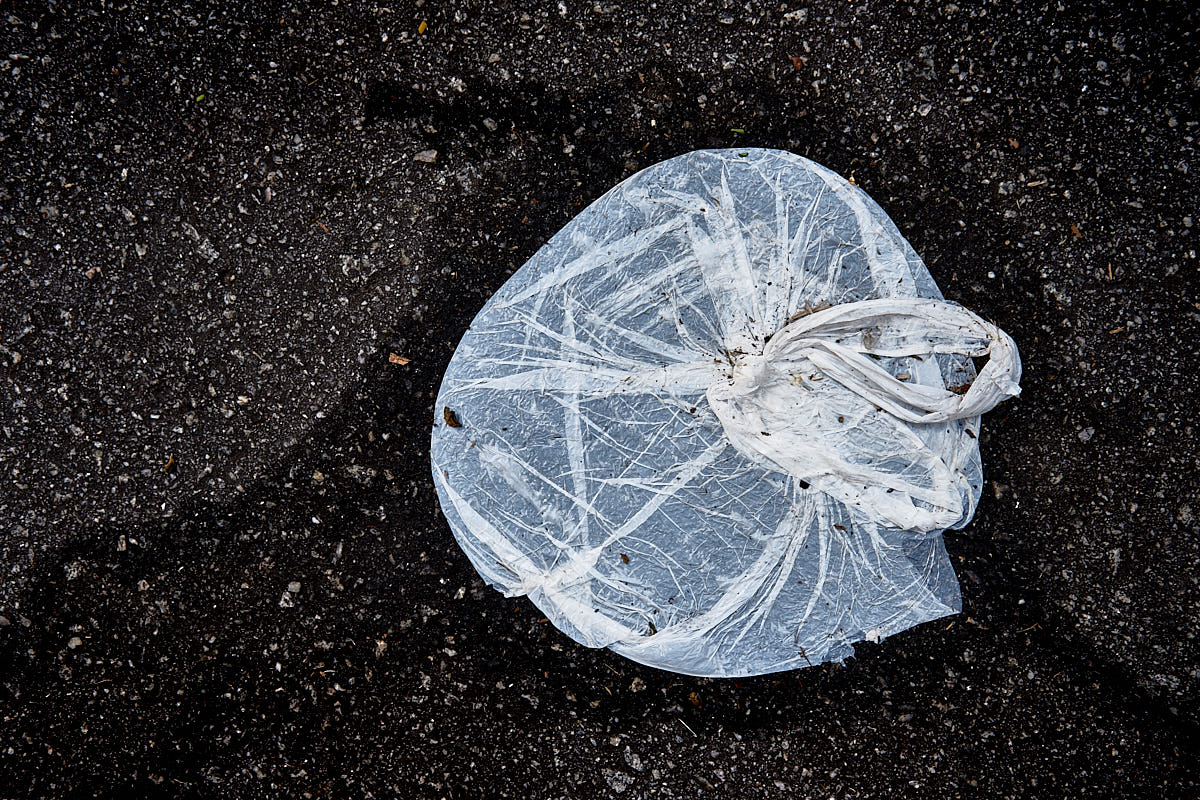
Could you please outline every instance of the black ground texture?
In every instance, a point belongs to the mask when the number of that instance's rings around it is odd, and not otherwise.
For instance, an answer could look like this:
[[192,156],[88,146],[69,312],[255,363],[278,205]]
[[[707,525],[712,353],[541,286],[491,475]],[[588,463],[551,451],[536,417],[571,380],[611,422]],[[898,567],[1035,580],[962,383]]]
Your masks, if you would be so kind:
[[[12,2],[0,12],[0,797],[750,798],[1196,796],[1200,529],[1198,198],[1198,15],[1185,3],[924,2],[696,3],[299,3]],[[860,648],[848,663],[740,681],[681,678],[573,644],[524,599],[505,599],[479,582],[440,514],[427,467],[433,395],[457,341],[487,297],[582,207],[635,170],[694,148],[741,145],[786,148],[853,178],[894,217],[948,297],[997,322],[1018,340],[1026,365],[1023,395],[986,417],[981,442],[987,481],[975,523],[946,540],[965,593],[963,614]]]

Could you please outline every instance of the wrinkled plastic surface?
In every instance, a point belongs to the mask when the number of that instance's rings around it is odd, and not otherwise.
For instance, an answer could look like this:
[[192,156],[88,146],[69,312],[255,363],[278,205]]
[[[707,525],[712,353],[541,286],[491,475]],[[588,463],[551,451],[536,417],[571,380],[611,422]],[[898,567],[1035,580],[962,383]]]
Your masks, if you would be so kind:
[[[742,676],[806,666],[851,655],[853,641],[875,640],[960,610],[959,588],[939,534],[969,522],[980,494],[979,414],[1019,391],[1020,363],[1011,338],[961,307],[944,301],[922,262],[881,209],[865,193],[825,168],[790,153],[767,150],[691,152],[632,175],[578,215],[509,280],[478,314],[451,361],[440,390],[431,447],[433,474],[443,509],[458,542],[484,580],[509,596],[527,594],[555,625],[586,646],[610,648],[636,661],[689,675]],[[970,357],[990,356],[977,380]]]

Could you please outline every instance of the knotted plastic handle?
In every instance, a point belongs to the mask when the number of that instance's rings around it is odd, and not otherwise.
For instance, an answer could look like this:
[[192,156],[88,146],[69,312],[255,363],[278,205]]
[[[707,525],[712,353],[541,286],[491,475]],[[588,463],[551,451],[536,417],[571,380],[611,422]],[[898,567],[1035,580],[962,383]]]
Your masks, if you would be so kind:
[[[922,298],[882,298],[839,305],[807,315],[785,326],[767,343],[762,357],[772,361],[784,361],[804,355],[840,383],[906,422],[923,424],[978,416],[1020,392],[1021,365],[1016,344],[1004,331],[956,303]],[[900,381],[867,356],[890,357],[932,354],[945,353],[990,359],[964,394]]]
[[[731,441],[744,455],[802,480],[860,510],[870,520],[911,530],[926,531],[944,529],[962,519],[971,494],[964,475],[946,461],[960,444],[961,425],[948,428],[956,420],[974,418],[1020,392],[1021,363],[1015,342],[1002,330],[955,303],[923,298],[884,298],[844,304],[812,313],[788,324],[771,337],[761,353],[736,357],[731,372],[708,387],[708,399]],[[897,379],[873,358],[923,356],[949,354],[990,359],[965,392]],[[917,427],[940,424],[946,429],[936,436],[922,435]],[[861,399],[856,403],[840,387]]]

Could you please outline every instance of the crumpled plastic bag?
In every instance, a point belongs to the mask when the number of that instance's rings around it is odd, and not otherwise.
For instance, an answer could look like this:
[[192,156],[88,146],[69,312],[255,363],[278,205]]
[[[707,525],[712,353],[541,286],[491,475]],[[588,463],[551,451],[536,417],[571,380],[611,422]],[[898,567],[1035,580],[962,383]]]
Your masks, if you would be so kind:
[[[856,641],[875,640],[960,610],[959,590],[940,531],[968,524],[983,484],[977,440],[980,414],[1019,392],[1020,363],[1015,344],[998,327],[943,299],[923,263],[883,211],[862,190],[809,160],[779,150],[700,150],[663,162],[626,179],[578,215],[527,262],[481,310],[455,352],[438,394],[431,460],[442,508],[460,546],[486,582],[510,596],[527,595],[557,627],[586,646],[607,647],[640,663],[695,676],[746,676],[845,659]],[[971,358],[989,358],[977,377]]]

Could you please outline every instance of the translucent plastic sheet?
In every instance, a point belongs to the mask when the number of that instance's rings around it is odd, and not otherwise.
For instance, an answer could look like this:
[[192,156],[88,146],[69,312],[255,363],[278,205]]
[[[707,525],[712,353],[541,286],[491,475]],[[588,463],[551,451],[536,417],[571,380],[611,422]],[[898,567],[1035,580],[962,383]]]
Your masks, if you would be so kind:
[[[712,676],[752,675],[843,659],[856,641],[877,639],[960,610],[959,589],[939,533],[969,522],[980,493],[979,414],[1019,391],[1020,361],[1010,337],[965,309],[944,301],[922,262],[881,209],[862,191],[810,160],[772,150],[696,151],[653,166],[619,184],[575,218],[510,279],[479,313],[453,356],[440,390],[431,447],[433,474],[444,512],[460,545],[484,580],[509,596],[525,594],[561,629],[587,646],[608,647],[639,662],[683,673]],[[978,379],[970,358],[989,357]]]

